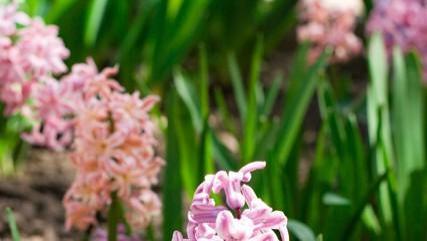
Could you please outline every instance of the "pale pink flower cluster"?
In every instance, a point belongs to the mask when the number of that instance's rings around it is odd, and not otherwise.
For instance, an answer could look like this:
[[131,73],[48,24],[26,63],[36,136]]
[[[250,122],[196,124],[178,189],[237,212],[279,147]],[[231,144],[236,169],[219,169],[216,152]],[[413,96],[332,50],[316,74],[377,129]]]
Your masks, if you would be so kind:
[[363,2],[360,0],[300,0],[300,8],[299,15],[301,23],[297,30],[298,40],[301,42],[307,41],[311,43],[311,48],[309,54],[309,62],[314,62],[324,50],[328,47],[332,49],[333,53],[330,60],[332,62],[345,62],[361,53],[362,49],[362,41],[354,34],[357,18],[363,11]]
[[58,30],[56,26],[46,26],[39,18],[31,19],[22,12],[18,12],[16,3],[11,5],[0,6],[0,99],[6,104],[6,114],[10,114],[23,105],[32,92],[31,89],[37,82],[42,81],[47,78],[52,74],[58,74],[66,71],[66,67],[62,60],[68,57],[69,52],[64,46],[63,42],[58,36]]
[[24,133],[22,135],[23,139],[32,144],[36,145],[45,146],[57,150],[63,149],[71,144],[73,140],[75,104],[74,100],[78,95],[69,85],[66,81],[59,82],[52,78],[47,78],[39,82],[33,87],[33,95],[32,93],[33,103],[30,105],[26,105],[23,114],[29,118],[35,120],[35,122],[30,132]]
[[24,137],[33,144],[44,145],[55,148],[59,148],[69,143],[69,123],[62,118],[68,113],[64,103],[58,104],[63,91],[53,75],[64,73],[67,69],[63,61],[69,56],[69,51],[65,47],[63,42],[58,36],[58,30],[57,26],[45,25],[40,18],[31,19],[25,13],[17,11],[17,4],[13,3],[8,5],[0,5],[0,99],[5,105],[5,115],[20,113],[36,123],[32,134],[25,134]]
[[124,206],[127,221],[134,227],[139,228],[144,227],[150,222],[152,218],[160,213],[160,201],[156,193],[151,190],[152,185],[156,184],[158,174],[164,163],[162,159],[156,156],[154,148],[157,143],[154,134],[154,124],[147,113],[158,100],[158,96],[151,96],[141,99],[138,92],[131,94],[124,93],[122,88],[111,76],[117,72],[117,68],[107,68],[99,74],[93,62],[89,61],[88,63],[74,66],[71,73],[63,78],[64,85],[78,93],[80,97],[74,96],[75,119],[73,148],[74,152],[70,155],[77,172],[74,182],[64,198],[67,219],[65,224],[68,229],[72,227],[82,230],[97,223],[96,216],[106,211],[108,206],[111,202],[111,197],[114,192],[122,202]]
[[[243,167],[237,172],[229,172],[221,171],[213,175],[207,175],[204,182],[200,184],[195,193],[188,214],[187,234],[189,238],[184,238],[180,232],[175,231],[172,240],[177,241],[213,240],[218,241],[272,241],[279,240],[274,230],[279,231],[281,240],[288,241],[289,237],[287,229],[287,219],[283,212],[279,211],[274,211],[257,196],[252,188],[244,183],[249,183],[252,171],[265,168],[266,162],[253,162]],[[219,194],[222,190],[225,195],[226,205],[216,205],[212,193]]]
[[371,34],[375,32],[378,32],[382,34],[389,54],[390,56],[394,46],[399,46],[403,51],[408,52],[414,50],[420,54],[424,67],[424,79],[427,80],[427,20],[427,2],[424,0],[377,0],[368,22],[367,29],[368,33]]

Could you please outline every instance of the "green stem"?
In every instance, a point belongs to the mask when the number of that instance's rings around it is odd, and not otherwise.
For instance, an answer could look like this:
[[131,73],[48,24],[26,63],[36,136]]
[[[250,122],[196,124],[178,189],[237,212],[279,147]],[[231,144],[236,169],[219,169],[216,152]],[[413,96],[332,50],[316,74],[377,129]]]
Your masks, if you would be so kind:
[[119,199],[116,192],[114,192],[111,197],[112,201],[108,214],[108,221],[107,219],[108,225],[108,241],[117,241],[117,229],[119,222],[123,217],[123,210]]

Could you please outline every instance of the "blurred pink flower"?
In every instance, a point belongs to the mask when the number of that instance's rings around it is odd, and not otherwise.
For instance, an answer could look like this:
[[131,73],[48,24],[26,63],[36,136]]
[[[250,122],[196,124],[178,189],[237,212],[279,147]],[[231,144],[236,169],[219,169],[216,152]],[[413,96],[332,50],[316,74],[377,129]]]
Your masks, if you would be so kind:
[[363,11],[363,2],[359,0],[344,1],[338,0],[300,0],[300,19],[301,23],[297,31],[298,38],[301,42],[306,41],[310,42],[312,46],[309,55],[309,62],[314,62],[324,50],[328,47],[332,48],[333,54],[330,61],[335,62],[345,62],[357,55],[362,51],[362,44],[360,40],[354,33],[357,18]]
[[24,13],[17,10],[18,6],[15,1],[11,4],[0,6],[0,101],[5,103],[5,115],[21,114],[36,123],[31,133],[24,133],[24,138],[33,144],[45,145],[59,150],[70,142],[71,136],[69,129],[70,123],[63,117],[68,114],[65,102],[61,98],[64,93],[57,81],[53,79],[52,74],[61,74],[67,70],[63,60],[69,56],[69,51],[65,47],[62,40],[58,36],[57,26],[45,25],[41,19],[31,19]]
[[389,55],[391,55],[392,50],[395,45],[399,46],[404,52],[408,52],[414,50],[420,54],[424,68],[424,79],[427,80],[427,47],[425,43],[427,42],[427,23],[425,20],[427,16],[427,6],[425,1],[421,0],[377,0],[368,22],[367,31],[370,34],[377,32],[381,33],[384,39]]
[[19,5],[15,3],[11,3],[11,4],[0,6],[0,38],[5,37],[9,37],[15,34],[17,30],[17,24],[23,25],[27,25],[30,21],[30,19],[25,13],[17,11],[18,6]]
[[[137,92],[131,95],[124,93],[123,87],[110,77],[117,72],[117,68],[107,68],[99,73],[92,60],[88,60],[87,64],[80,64],[73,67],[72,73],[64,77],[61,82],[67,88],[79,93],[74,110],[74,135],[72,159],[77,171],[77,177],[72,187],[67,193],[64,203],[67,211],[79,201],[83,207],[90,206],[95,210],[93,214],[105,212],[110,202],[110,195],[115,192],[124,205],[127,221],[136,228],[146,227],[153,217],[157,216],[160,211],[160,201],[155,193],[151,191],[151,186],[157,182],[157,177],[165,161],[155,155],[154,147],[157,143],[154,134],[154,124],[148,113],[159,98],[151,95],[141,100]],[[87,225],[78,225],[79,220],[71,214],[69,219],[67,215],[68,228],[75,227],[81,229],[87,228]],[[94,183],[95,189],[84,188],[87,183]]]
[[12,58],[19,69],[20,67],[25,74],[32,76],[29,78],[36,78],[36,81],[39,77],[51,74],[58,74],[63,73],[68,69],[62,60],[66,59],[69,55],[69,51],[65,47],[63,41],[58,36],[58,28],[52,25],[48,26],[44,24],[42,20],[37,18],[32,20],[30,24],[24,28],[20,29],[17,33],[18,40],[15,45]]
[[27,142],[37,145],[46,146],[56,150],[60,150],[71,144],[73,136],[73,122],[72,120],[73,110],[67,97],[69,94],[66,89],[62,88],[61,83],[51,78],[47,78],[39,82],[33,87],[33,103],[31,107],[33,110],[29,118],[33,118],[37,123],[29,133],[23,133],[22,136]]
[[[274,231],[278,229],[282,241],[288,241],[289,237],[287,229],[287,219],[283,212],[278,211],[274,211],[260,199],[256,195],[252,188],[245,184],[249,182],[251,178],[251,172],[265,167],[266,162],[254,162],[245,166],[237,172],[227,172],[221,171],[213,175],[207,175],[204,182],[200,184],[195,193],[188,214],[187,234],[188,238],[184,239],[181,233],[176,231],[172,239],[174,241],[188,240],[192,241],[197,240],[215,240],[219,241],[254,240],[279,240]],[[226,206],[216,205],[210,193],[218,193],[223,191],[226,199]]]
[[[60,150],[69,146],[73,140],[75,128],[75,121],[76,113],[81,112],[89,112],[84,115],[86,119],[81,121],[87,123],[100,124],[104,121],[103,125],[106,125],[105,121],[108,116],[105,108],[99,108],[104,103],[94,100],[94,94],[97,89],[105,95],[109,95],[109,90],[121,90],[121,86],[109,77],[116,72],[116,68],[109,68],[99,73],[92,59],[88,59],[87,63],[74,65],[71,73],[64,76],[58,81],[48,77],[39,80],[32,89],[32,114],[37,124],[33,128],[31,132],[22,135],[25,140],[33,144],[48,147],[56,150]],[[84,135],[97,135],[93,138],[99,137],[103,129],[99,127],[96,133],[81,133]],[[103,145],[101,140],[96,140],[93,144]],[[84,107],[90,102],[91,109]]]

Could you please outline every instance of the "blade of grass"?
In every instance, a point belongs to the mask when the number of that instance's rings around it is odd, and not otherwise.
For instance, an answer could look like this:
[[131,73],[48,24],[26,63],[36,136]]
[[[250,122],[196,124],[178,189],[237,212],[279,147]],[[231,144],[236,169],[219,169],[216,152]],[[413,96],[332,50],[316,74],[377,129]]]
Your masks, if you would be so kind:
[[283,73],[277,73],[273,80],[272,84],[267,94],[267,96],[263,106],[261,110],[261,115],[265,118],[267,118],[270,114],[272,110],[279,93],[281,84],[283,82],[284,78]]
[[180,71],[176,71],[174,81],[176,89],[179,95],[186,105],[188,109],[190,112],[195,129],[200,133],[202,131],[202,127],[203,123],[202,118],[200,111],[200,104],[199,106],[200,101],[196,100],[196,94],[194,88],[189,82],[188,78],[186,78]]
[[86,23],[84,37],[84,42],[87,48],[88,47],[93,47],[96,41],[101,25],[104,15],[108,1],[109,0],[92,0],[91,6],[90,6]]
[[167,97],[167,106],[168,125],[166,133],[166,156],[167,164],[165,168],[165,172],[163,186],[163,222],[163,241],[169,241],[172,236],[174,230],[182,230],[183,221],[182,204],[182,179],[180,170],[181,168],[179,157],[178,141],[175,132],[177,127],[173,119],[177,116],[175,105],[176,107],[177,97],[175,91],[170,91]]
[[53,23],[57,21],[59,17],[60,17],[70,8],[75,4],[76,4],[77,0],[56,0],[58,1],[54,1],[53,5],[51,6],[47,15],[44,20],[48,23]]
[[214,88],[215,103],[218,109],[221,119],[221,123],[223,123],[225,128],[229,131],[231,132],[235,132],[236,128],[232,119],[228,108],[226,102],[225,98],[222,92],[219,88]]
[[212,157],[213,155],[213,147],[212,134],[209,126],[208,119],[205,119],[203,130],[201,136],[201,141],[200,145],[199,152],[200,165],[201,169],[199,173],[199,182],[202,182],[205,175],[212,173],[214,173],[215,169],[214,161]]
[[117,229],[119,222],[122,217],[122,209],[119,198],[118,199],[117,193],[113,193],[111,199],[112,200],[109,208],[107,221],[108,223],[108,241],[117,241],[118,232]]
[[262,58],[263,52],[263,41],[261,36],[257,41],[254,54],[253,53],[251,68],[249,87],[248,103],[246,113],[246,117],[244,123],[244,128],[242,144],[242,152],[241,150],[243,165],[249,162],[252,160],[255,149],[257,137],[256,134],[256,129],[259,118],[258,117],[258,111],[256,87],[260,77],[261,65]]
[[316,238],[313,231],[306,225],[304,223],[298,222],[300,221],[290,219],[289,221],[288,219],[288,224],[287,226],[289,230],[293,235],[297,237],[298,240],[303,241],[316,241]]
[[200,45],[199,48],[199,81],[200,85],[199,89],[200,97],[200,102],[201,112],[202,118],[207,118],[209,113],[209,84],[208,67],[208,63],[206,49],[204,45]]
[[[277,136],[278,137],[273,144],[273,146],[268,155],[267,159],[269,163],[267,169],[269,172],[270,185],[269,185],[271,197],[275,207],[283,209],[286,196],[283,191],[283,175],[282,171],[285,167],[297,140],[297,136],[303,121],[302,120],[305,113],[308,107],[310,100],[314,93],[317,82],[317,76],[326,63],[329,55],[329,51],[325,51],[320,57],[307,71],[303,66],[296,66],[295,71],[301,71],[298,73],[291,74],[296,79],[291,79],[291,85],[295,86],[292,90],[296,92],[291,92],[285,106],[285,110],[279,124]],[[305,48],[302,48],[297,55],[298,56],[297,63],[301,64],[305,64],[304,57],[301,56],[301,52],[306,53]],[[299,160],[295,158],[293,166],[298,166],[294,163]],[[297,84],[294,82],[299,82],[302,84]],[[294,182],[295,186],[298,182]]]
[[[368,59],[371,81],[368,88],[367,95],[368,129],[371,146],[379,142],[384,141],[385,149],[388,156],[391,157],[391,133],[389,119],[389,115],[387,95],[388,86],[387,85],[387,74],[388,72],[387,59],[383,42],[381,35],[375,34],[370,41],[368,49]],[[391,225],[392,221],[392,214],[390,196],[389,190],[386,184],[382,184],[380,188],[380,194],[379,198],[380,204],[381,216],[386,225]],[[377,154],[375,154],[374,163],[376,176],[381,176],[390,167],[386,165],[385,161],[386,159],[381,150],[378,149],[373,151]],[[381,116],[377,114],[381,112]]]
[[388,172],[386,172],[376,179],[375,181],[369,189],[365,196],[359,204],[358,204],[350,221],[342,233],[341,239],[342,241],[349,240],[352,234],[355,229],[356,224],[361,220],[361,216],[366,207],[368,207],[369,203],[372,198],[372,197],[378,190],[380,186],[387,178]]
[[313,96],[317,81],[317,77],[319,73],[325,66],[329,55],[329,51],[325,51],[319,58],[308,70],[305,70],[303,66],[299,66],[295,71],[301,70],[298,74],[294,74],[295,78],[291,81],[302,82],[299,88],[293,90],[285,106],[285,110],[281,122],[281,127],[279,131],[278,140],[274,143],[271,162],[275,163],[276,162],[282,166],[286,164],[287,158],[291,152],[291,148],[302,123],[303,116],[307,109],[311,98]]
[[236,57],[234,53],[230,53],[227,58],[228,68],[232,85],[233,86],[233,90],[240,116],[242,120],[242,123],[246,122],[245,121],[247,109],[246,96],[243,85],[242,80],[241,74],[237,63]]
[[425,165],[424,140],[423,98],[422,87],[421,83],[422,79],[419,61],[414,54],[410,54],[405,58],[401,50],[395,47],[393,57],[393,68],[394,72],[393,93],[393,114],[394,120],[393,124],[395,145],[398,169],[399,190],[398,190],[400,210],[403,212],[402,216],[405,228],[404,233],[405,239],[409,240],[414,239],[422,239],[425,220],[422,215],[418,215],[423,208],[422,202],[414,202],[414,200],[422,200],[423,194],[417,190],[423,190],[424,176],[416,173],[422,173]]
[[12,241],[20,241],[20,236],[19,232],[14,215],[12,210],[8,207],[6,209],[6,218],[10,228],[12,237]]
[[198,134],[193,125],[191,121],[191,115],[188,110],[183,103],[179,99],[177,101],[179,105],[174,105],[177,110],[177,114],[174,118],[176,135],[178,142],[179,154],[181,169],[181,175],[183,179],[183,185],[187,195],[191,197],[198,184],[199,180],[199,175],[197,171],[203,163],[198,163],[198,154],[196,150],[199,148],[197,141]]

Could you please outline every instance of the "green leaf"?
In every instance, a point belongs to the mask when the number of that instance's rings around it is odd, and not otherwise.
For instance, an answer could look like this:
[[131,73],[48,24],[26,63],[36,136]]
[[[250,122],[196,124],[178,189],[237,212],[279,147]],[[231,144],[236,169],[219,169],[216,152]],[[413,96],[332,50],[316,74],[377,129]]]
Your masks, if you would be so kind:
[[231,52],[228,56],[227,60],[229,73],[231,78],[231,82],[233,87],[234,96],[235,96],[238,109],[243,123],[245,122],[246,115],[247,109],[246,95],[244,89],[241,75],[237,62],[235,55]]
[[109,208],[107,221],[108,223],[108,241],[117,241],[118,236],[118,232],[117,229],[120,222],[120,221],[124,221],[124,211],[120,200],[117,195],[118,194],[114,192],[113,194],[112,192],[111,200],[112,200]]
[[172,3],[169,1],[160,1],[160,4],[163,4],[162,8],[157,17],[155,26],[153,24],[150,34],[150,40],[152,40],[150,52],[151,56],[148,58],[154,60],[150,63],[150,67],[148,75],[148,80],[150,84],[157,82],[164,79],[170,71],[184,56],[196,39],[195,36],[201,24],[210,1],[211,0],[201,0],[197,1],[183,1],[179,6],[178,12],[175,15],[174,11],[167,13],[168,9]]
[[75,4],[77,3],[77,0],[56,0],[50,8],[48,13],[46,17],[45,18],[46,22],[50,23],[54,23],[69,9]]
[[325,205],[332,206],[347,206],[351,205],[351,201],[348,199],[335,193],[325,193],[323,197],[323,202]]
[[215,102],[217,109],[218,107],[219,114],[221,118],[221,122],[223,123],[225,127],[228,131],[233,132],[237,129],[236,128],[232,119],[224,96],[222,92],[219,88],[215,88],[214,90]]
[[405,240],[421,239],[426,226],[425,223],[426,219],[418,213],[424,208],[422,202],[414,202],[414,200],[423,200],[423,194],[418,190],[424,190],[425,182],[425,175],[422,174],[425,167],[424,116],[423,117],[424,104],[422,85],[422,80],[420,64],[417,58],[414,54],[409,54],[405,58],[399,48],[394,48],[393,61],[394,79],[392,89],[394,98],[392,104],[393,130],[397,162],[398,167],[397,170],[399,186],[398,194],[399,198],[399,209],[403,211],[403,215],[405,226]]
[[242,157],[243,165],[251,161],[253,157],[255,150],[257,137],[256,134],[256,130],[259,118],[258,117],[258,111],[256,86],[259,81],[259,77],[261,69],[261,65],[263,50],[263,45],[262,38],[259,38],[257,42],[254,54],[252,60],[249,87],[248,103],[247,108],[246,117],[244,123],[244,128],[242,144]]
[[316,238],[312,230],[306,225],[296,220],[289,219],[288,222],[287,227],[291,234],[292,233],[298,240],[303,241],[316,241]]
[[312,96],[313,96],[315,88],[317,84],[317,77],[319,73],[325,66],[327,62],[329,54],[329,51],[325,51],[315,63],[306,70],[305,70],[304,66],[299,66],[293,71],[302,71],[294,74],[294,78],[290,81],[295,82],[299,82],[298,87],[291,92],[285,106],[285,110],[282,119],[277,141],[274,144],[271,162],[277,162],[282,166],[285,164],[290,153],[295,140],[298,134],[298,132],[302,124],[302,120],[307,109]]
[[272,110],[279,93],[281,84],[282,83],[284,78],[283,73],[278,73],[274,78],[271,86],[267,94],[267,96],[263,106],[261,110],[261,115],[266,118],[269,116]]
[[365,210],[370,207],[369,203],[373,196],[377,192],[381,185],[387,179],[388,174],[390,173],[386,172],[375,180],[373,184],[371,186],[366,193],[364,197],[357,205],[352,215],[343,231],[341,233],[341,238],[340,240],[344,241],[350,239],[352,234],[355,230],[355,227],[357,223],[361,220],[361,217]]
[[202,118],[207,118],[209,113],[209,80],[208,65],[206,49],[204,45],[199,46],[199,81],[200,85],[199,89],[200,97],[200,102],[201,112]]
[[209,174],[214,173],[215,169],[215,164],[213,158],[213,142],[211,130],[209,126],[208,119],[205,119],[201,136],[201,141],[199,149],[199,156],[201,167],[202,167],[199,172],[199,181],[202,182],[205,175]]
[[381,232],[381,226],[377,216],[372,206],[373,205],[368,205],[363,211],[362,216],[363,217],[361,217],[364,223],[375,235],[379,235]]
[[84,42],[87,47],[93,47],[96,41],[99,32],[106,8],[108,1],[109,0],[92,0],[91,6],[90,6],[86,23],[84,37]]
[[176,108],[177,97],[175,91],[170,91],[167,97],[166,112],[167,110],[168,124],[166,134],[166,158],[167,162],[166,164],[163,185],[163,206],[162,204],[163,211],[163,241],[170,241],[174,230],[182,230],[183,221],[182,204],[183,197],[182,196],[182,179],[180,169],[182,169],[179,158],[179,148],[178,141],[176,137],[176,128],[179,128],[173,119],[177,117]]
[[19,232],[14,215],[12,210],[8,207],[7,209],[6,207],[6,218],[10,228],[12,237],[12,241],[20,241],[20,236]]
[[[277,133],[277,138],[269,152],[267,159],[268,163],[267,169],[269,173],[270,184],[269,187],[274,206],[278,208],[283,208],[285,201],[290,199],[283,192],[284,181],[282,172],[292,152],[292,148],[296,145],[297,138],[302,124],[304,115],[308,107],[316,87],[319,74],[326,64],[329,55],[329,51],[324,52],[315,63],[306,70],[305,56],[301,55],[307,53],[306,48],[301,48],[297,54],[297,66],[292,70],[299,72],[291,74],[292,77],[289,91],[289,95],[285,104],[285,110],[282,115]],[[296,168],[298,159],[299,158],[295,158],[293,163]],[[294,186],[298,183],[294,181]]]
[[[388,90],[387,75],[388,71],[386,51],[380,34],[375,34],[371,39],[368,48],[368,58],[370,77],[371,83],[370,81],[367,93],[367,103],[368,125],[369,138],[371,146],[375,146],[375,164],[374,162],[376,176],[380,176],[386,172],[386,170],[392,168],[391,163],[386,160],[392,159],[391,130],[389,120],[389,114],[387,94]],[[379,202],[383,220],[387,225],[391,225],[392,221],[392,206],[390,198],[390,191],[386,183],[383,183],[380,188]],[[378,144],[379,142],[383,143],[383,148],[382,150]]]
[[174,81],[176,88],[176,89],[179,95],[186,105],[188,109],[190,112],[195,129],[199,132],[201,132],[203,123],[202,118],[200,111],[200,104],[199,106],[200,101],[196,100],[197,95],[194,89],[194,85],[193,87],[180,71],[176,71]]

